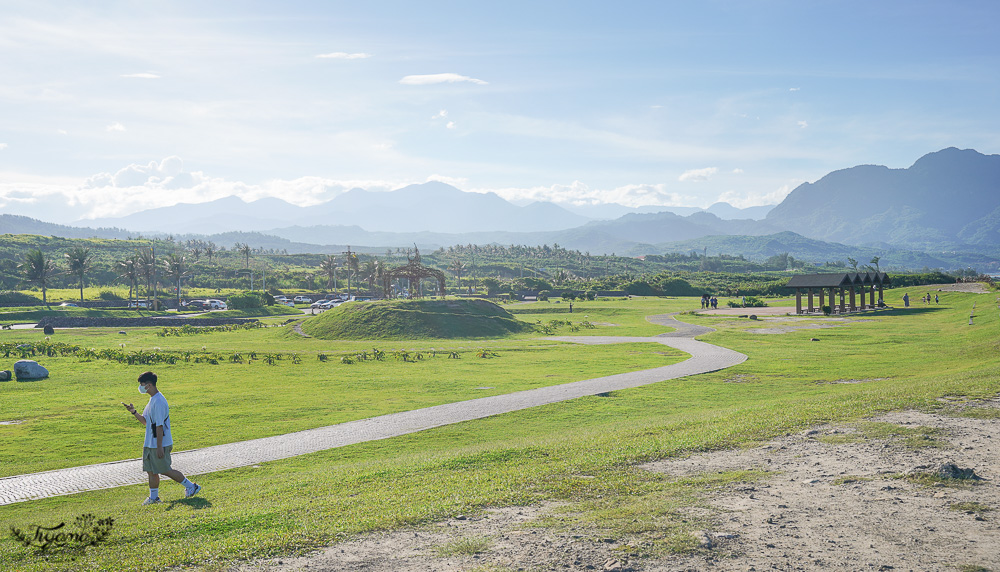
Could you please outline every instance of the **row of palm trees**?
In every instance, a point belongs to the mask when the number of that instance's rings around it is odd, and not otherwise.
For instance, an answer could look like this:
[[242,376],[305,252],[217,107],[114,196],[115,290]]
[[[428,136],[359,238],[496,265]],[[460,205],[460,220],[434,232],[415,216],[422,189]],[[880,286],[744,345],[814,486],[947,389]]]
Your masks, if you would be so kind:
[[[62,272],[61,268],[40,249],[28,251],[19,267],[28,281],[39,285],[42,291],[43,303],[47,305],[47,290],[53,278]],[[80,297],[82,303],[85,274],[90,268],[93,258],[90,250],[82,247],[76,247],[63,254],[67,264],[67,272],[79,278]]]
[[[139,249],[132,255],[115,263],[115,269],[120,279],[129,283],[129,300],[133,299],[133,292],[137,293],[140,279],[145,281],[147,296],[152,292],[156,281],[157,265],[154,247]],[[42,292],[43,304],[47,304],[47,291],[55,277],[63,272],[56,261],[50,258],[40,249],[34,249],[25,254],[23,262],[18,266],[26,280],[39,286]],[[84,300],[85,279],[94,259],[89,248],[75,247],[63,254],[67,265],[65,271],[78,278],[81,304]],[[180,304],[180,288],[183,278],[187,276],[186,257],[177,253],[170,253],[162,260],[160,265],[166,277],[176,284],[178,304]]]

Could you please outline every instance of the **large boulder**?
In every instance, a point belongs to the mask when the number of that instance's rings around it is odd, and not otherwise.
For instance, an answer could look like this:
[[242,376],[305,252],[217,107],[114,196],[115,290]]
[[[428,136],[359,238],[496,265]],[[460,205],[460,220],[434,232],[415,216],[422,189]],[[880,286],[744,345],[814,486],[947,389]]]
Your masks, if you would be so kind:
[[42,379],[47,378],[49,374],[48,370],[36,362],[31,360],[20,360],[14,364],[14,373],[18,381]]

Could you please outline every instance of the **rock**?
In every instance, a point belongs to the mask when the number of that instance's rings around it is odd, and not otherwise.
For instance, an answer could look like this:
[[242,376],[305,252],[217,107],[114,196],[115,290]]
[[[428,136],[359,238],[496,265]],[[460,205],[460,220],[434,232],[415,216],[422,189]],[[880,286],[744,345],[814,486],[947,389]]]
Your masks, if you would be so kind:
[[31,380],[47,378],[49,374],[48,370],[34,361],[30,360],[20,360],[14,364],[14,373],[18,381],[27,380]]
[[755,315],[751,314],[750,316],[749,314],[749,319],[752,320],[756,320],[758,319],[757,315]]
[[819,339],[817,338],[810,338],[810,341],[819,341]]
[[122,330],[117,333],[121,335],[126,335],[127,333],[126,331]]
[[46,335],[53,335],[54,333],[54,328],[50,325],[45,325],[43,328],[43,333]]
[[10,381],[12,376],[10,370],[2,370],[4,371],[0,371],[0,382],[5,381]]
[[945,479],[981,480],[981,477],[975,474],[973,469],[969,468],[965,469],[957,467],[954,463],[946,463],[941,466],[938,472],[939,477]]

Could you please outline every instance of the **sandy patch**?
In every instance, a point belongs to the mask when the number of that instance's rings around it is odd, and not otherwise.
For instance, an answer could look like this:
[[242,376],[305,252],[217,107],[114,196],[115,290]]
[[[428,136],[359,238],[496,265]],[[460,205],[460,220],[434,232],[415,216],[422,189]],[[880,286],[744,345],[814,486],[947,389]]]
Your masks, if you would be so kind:
[[[703,545],[695,554],[628,560],[626,538],[606,538],[592,531],[558,532],[532,524],[556,505],[495,509],[473,516],[459,516],[426,527],[367,535],[334,545],[307,557],[268,560],[242,565],[238,571],[388,570],[417,572],[465,570],[638,570],[648,571],[879,570],[956,570],[963,566],[1000,569],[1000,431],[997,420],[942,416],[915,412],[895,412],[874,420],[910,427],[933,427],[939,447],[914,447],[899,438],[853,440],[856,429],[853,425],[829,425],[781,438],[753,449],[721,451],[647,464],[644,468],[677,477],[744,469],[761,469],[773,474],[756,483],[731,485],[706,497],[713,528],[696,533]],[[957,480],[955,485],[923,486],[892,475],[935,471],[948,461],[973,470],[984,479],[973,485]],[[1000,408],[996,400],[982,407]],[[842,380],[846,383],[869,380]]]
[[[707,500],[722,512],[715,518],[717,529],[705,533],[714,545],[697,556],[647,563],[643,570],[669,571],[680,570],[948,570],[965,566],[1000,567],[1000,488],[999,435],[996,420],[945,417],[914,412],[898,412],[876,419],[906,426],[938,427],[943,433],[935,438],[949,442],[948,448],[911,448],[894,439],[830,445],[818,439],[849,433],[850,428],[828,426],[783,438],[754,449],[718,452],[646,465],[649,469],[677,476],[757,467],[777,474],[756,484],[734,486]],[[891,477],[895,474],[934,471],[948,461],[973,470],[985,480],[973,485],[927,487]],[[976,503],[995,510],[980,512],[951,509],[958,503]]]

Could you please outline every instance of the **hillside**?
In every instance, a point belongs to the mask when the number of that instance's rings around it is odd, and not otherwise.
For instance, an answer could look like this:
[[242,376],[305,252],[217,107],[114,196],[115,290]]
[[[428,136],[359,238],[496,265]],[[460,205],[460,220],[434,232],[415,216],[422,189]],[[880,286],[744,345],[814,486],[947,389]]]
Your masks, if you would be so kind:
[[949,148],[923,156],[908,169],[890,169],[884,166],[866,165],[836,171],[815,182],[800,185],[766,216],[765,223],[820,240],[854,244],[886,243],[920,249],[930,249],[967,244],[986,246],[1000,243],[1000,155],[983,155],[974,150]]
[[337,339],[364,340],[376,339],[494,338],[531,330],[532,326],[516,319],[510,313],[493,303],[483,300],[416,300],[412,301],[387,301],[346,303],[307,320],[302,324],[302,330],[313,337],[330,340]]

